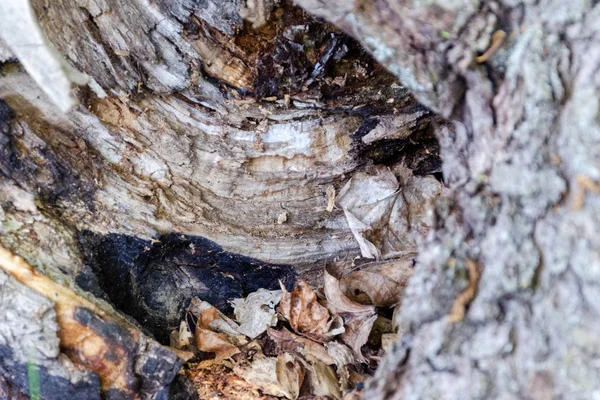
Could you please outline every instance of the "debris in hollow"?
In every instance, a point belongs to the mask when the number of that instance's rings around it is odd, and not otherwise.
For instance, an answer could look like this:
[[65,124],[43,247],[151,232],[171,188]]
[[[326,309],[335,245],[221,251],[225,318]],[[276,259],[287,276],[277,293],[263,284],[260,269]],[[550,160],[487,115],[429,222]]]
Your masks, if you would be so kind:
[[[291,292],[282,287],[281,291],[259,290],[243,298],[233,300],[235,320],[230,319],[206,302],[194,299],[187,312],[195,317],[190,320],[196,324],[196,341],[203,357],[209,352],[214,354],[214,359],[188,364],[184,372],[194,383],[201,398],[220,399],[310,399],[314,398],[347,399],[359,398],[366,379],[370,377],[384,352],[392,346],[400,334],[395,332],[392,321],[379,315],[375,306],[369,303],[382,304],[386,307],[399,307],[399,299],[388,294],[392,287],[402,291],[407,283],[398,277],[409,279],[410,275],[407,270],[412,268],[412,258],[405,258],[379,263],[365,264],[362,269],[355,271],[340,267],[336,270],[331,266],[324,273],[323,289],[314,290],[300,280]],[[369,295],[350,298],[343,291],[356,286],[362,286]],[[378,284],[385,290],[380,296],[375,293]],[[180,327],[180,336],[185,343],[186,330]],[[393,313],[389,308],[385,315]],[[188,319],[181,324],[190,324]]]

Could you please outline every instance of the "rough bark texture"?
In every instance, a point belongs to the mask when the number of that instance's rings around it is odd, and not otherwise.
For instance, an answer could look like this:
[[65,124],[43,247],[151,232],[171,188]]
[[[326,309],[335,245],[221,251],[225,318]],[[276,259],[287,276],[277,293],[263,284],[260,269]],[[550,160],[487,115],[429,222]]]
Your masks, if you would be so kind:
[[[367,398],[592,398],[599,393],[598,345],[600,246],[597,231],[600,221],[600,132],[599,121],[600,7],[596,2],[437,1],[429,2],[407,1],[337,2],[298,0],[300,4],[340,26],[357,38],[413,92],[420,101],[456,122],[454,131],[443,129],[438,132],[444,166],[444,176],[453,193],[437,205],[437,227],[421,250],[418,264],[404,300],[399,322],[407,332],[393,354],[385,360],[367,394]],[[467,300],[459,294],[474,284],[477,292],[462,321],[452,315],[453,303]],[[497,51],[486,53],[496,30],[503,30],[507,36]],[[471,259],[481,271],[479,280],[466,270]]]
[[[203,2],[83,1],[32,2],[47,36],[76,67],[93,77],[110,96],[101,99],[83,89],[78,95],[85,105],[66,115],[59,114],[18,67],[4,65],[0,82],[2,142],[2,243],[27,258],[44,272],[68,284],[85,269],[78,233],[88,231],[104,236],[111,232],[148,240],[170,232],[204,236],[231,251],[275,263],[294,264],[302,274],[316,261],[360,251],[341,209],[328,214],[327,186],[339,187],[367,162],[407,165],[418,174],[436,173],[435,161],[427,155],[432,115],[348,42],[343,42],[352,62],[373,73],[361,77],[360,68],[345,68],[341,33],[330,27],[315,35],[317,23],[287,4],[259,29],[242,24],[241,13],[259,22],[264,6],[240,13],[238,2],[213,0]],[[434,123],[444,162],[443,173],[452,193],[436,205],[436,225],[423,246],[397,322],[405,333],[396,349],[384,360],[366,398],[591,398],[598,395],[598,359],[600,240],[596,232],[600,222],[600,105],[600,6],[594,2],[520,1],[296,0],[298,4],[352,35],[424,105],[455,123],[452,128]],[[397,252],[414,250],[415,240],[399,243]],[[346,71],[349,77],[344,88],[333,82]],[[302,57],[293,44],[303,43]],[[368,143],[367,136],[386,139]]]

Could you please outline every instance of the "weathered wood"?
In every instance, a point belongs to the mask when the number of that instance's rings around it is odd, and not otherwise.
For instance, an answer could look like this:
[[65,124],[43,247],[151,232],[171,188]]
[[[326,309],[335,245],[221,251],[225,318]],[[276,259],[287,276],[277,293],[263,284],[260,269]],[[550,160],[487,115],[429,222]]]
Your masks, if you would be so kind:
[[21,259],[0,248],[0,292],[2,303],[0,309],[0,372],[23,392],[34,398],[55,399],[73,398],[78,399],[100,398],[101,391],[105,397],[133,398],[137,396],[144,398],[164,398],[181,364],[176,355],[153,341],[148,339],[131,324],[118,323],[99,307],[35,271]]
[[[192,295],[206,298],[226,309],[228,300],[281,280],[292,283],[294,271],[310,280],[321,273],[324,261],[334,257],[351,258],[361,253],[356,236],[385,248],[382,258],[413,252],[432,222],[427,207],[441,192],[441,184],[429,175],[440,173],[439,153],[432,129],[442,121],[417,103],[394,77],[374,62],[351,38],[284,1],[273,11],[271,2],[189,1],[148,3],[144,0],[87,2],[65,0],[31,2],[44,33],[67,61],[87,76],[88,87],[74,89],[81,106],[63,114],[9,53],[3,50],[0,78],[0,222],[0,244],[25,258],[36,270],[87,299],[124,329],[138,329],[129,319],[113,309],[109,303],[134,317],[161,341],[175,325]],[[363,180],[374,183],[385,175],[390,192],[369,229],[353,233],[346,219],[354,204],[364,208],[371,194],[360,190]],[[130,369],[135,356],[122,358],[128,367],[119,369],[117,390],[132,395],[139,371]],[[88,329],[105,325],[90,314],[73,310],[68,317]],[[166,376],[146,380],[159,386],[141,390],[161,397],[169,383]],[[357,185],[350,201],[336,207],[336,195],[346,185]],[[35,52],[12,51],[19,57],[36,57]],[[100,377],[105,396],[113,388]],[[122,352],[137,354],[124,340]],[[28,58],[27,71],[41,67]],[[77,354],[62,349],[71,360]],[[224,290],[214,292],[214,286],[223,284]],[[136,340],[147,340],[138,332]]]

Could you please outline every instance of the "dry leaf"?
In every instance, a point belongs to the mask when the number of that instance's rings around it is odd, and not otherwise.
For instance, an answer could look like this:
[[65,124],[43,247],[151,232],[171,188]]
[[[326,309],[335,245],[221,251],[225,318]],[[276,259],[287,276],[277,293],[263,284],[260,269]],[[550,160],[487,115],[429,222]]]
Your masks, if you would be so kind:
[[218,361],[228,358],[240,352],[240,350],[236,346],[229,342],[226,335],[221,333],[217,333],[203,328],[198,324],[195,331],[196,337],[196,345],[200,351],[215,353],[215,360]]
[[245,298],[235,299],[231,302],[234,308],[234,312],[236,319],[240,324],[238,331],[243,334],[253,339],[265,332],[268,326],[272,326],[276,323],[275,306],[280,302],[282,295],[282,290],[270,291],[263,289],[259,289],[258,291],[250,294]]
[[326,337],[331,325],[328,322],[330,315],[327,309],[320,304],[315,293],[304,281],[300,280],[292,292],[287,292],[282,285],[283,295],[278,310],[289,323],[295,331],[317,340],[322,340]]
[[326,344],[325,345],[328,353],[333,359],[338,369],[348,364],[354,364],[356,360],[355,359],[353,352],[349,347],[343,344],[336,341],[333,341]]
[[296,357],[289,353],[280,353],[277,359],[276,370],[277,380],[286,393],[286,397],[293,400],[298,398],[303,381],[304,381],[305,373],[301,363],[296,358]]
[[268,335],[277,343],[279,350],[287,352],[297,352],[304,356],[311,356],[318,359],[327,364],[334,364],[335,360],[330,356],[326,348],[322,345],[308,338],[305,338],[294,334],[286,329],[276,330],[269,328],[267,329]]
[[187,311],[197,318],[197,324],[203,328],[216,332],[224,333],[228,335],[241,335],[237,324],[219,311],[209,303],[198,299],[199,298],[193,298]]
[[177,349],[182,349],[187,346],[191,345],[193,340],[193,336],[189,329],[188,325],[185,321],[181,321],[179,329],[173,330],[170,335],[170,347]]
[[411,170],[400,165],[395,167],[393,172],[387,167],[379,166],[371,168],[369,172],[360,172],[355,174],[340,191],[337,197],[337,203],[344,211],[348,225],[360,248],[363,257],[368,258],[386,259],[403,255],[414,250],[421,238],[426,236],[433,222],[431,210],[431,203],[442,193],[442,184],[432,177],[414,176]]
[[277,398],[262,394],[257,387],[247,382],[229,369],[222,363],[218,363],[213,360],[206,360],[198,364],[191,365],[189,369],[185,369],[185,375],[193,382],[194,386],[198,392],[199,399],[206,400],[220,400],[224,399],[231,400],[268,400]]
[[361,348],[367,341],[374,323],[377,318],[377,315],[373,314],[372,315],[364,313],[352,314],[349,313],[344,315],[344,317],[346,332],[341,335],[341,339],[349,346],[351,347],[354,352],[356,357],[359,362],[364,362],[366,361],[361,351]]
[[342,314],[344,321],[345,333],[341,335],[341,339],[352,348],[359,362],[366,362],[360,349],[367,341],[373,325],[377,317],[374,306],[362,305],[347,298],[341,291],[339,281],[326,270],[324,273],[324,291],[330,308],[336,312]]
[[349,299],[342,293],[338,279],[333,276],[325,269],[324,276],[324,292],[330,307],[337,313],[360,313],[373,314],[375,310],[373,306],[363,305]]
[[256,355],[249,364],[241,364],[234,366],[233,371],[249,383],[259,388],[263,393],[278,397],[283,397],[287,394],[280,385],[277,378],[276,368],[277,358],[267,357],[261,355]]
[[413,272],[413,260],[416,255],[414,253],[397,259],[384,262],[376,262],[363,265],[360,269],[352,272],[344,276],[340,279],[340,287],[343,293],[350,299],[363,304],[370,304],[382,307],[392,307],[400,302],[405,288]]
[[332,368],[328,365],[319,360],[309,356],[307,356],[307,361],[304,361],[310,394],[317,396],[327,396],[333,399],[341,399],[342,395],[337,376]]

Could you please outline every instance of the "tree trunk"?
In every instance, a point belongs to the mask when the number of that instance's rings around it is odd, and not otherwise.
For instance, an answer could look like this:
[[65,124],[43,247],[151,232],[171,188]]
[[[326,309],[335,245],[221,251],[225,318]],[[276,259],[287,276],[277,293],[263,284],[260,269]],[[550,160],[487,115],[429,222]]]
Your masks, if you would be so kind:
[[384,361],[365,398],[591,398],[598,394],[598,295],[600,200],[600,149],[598,71],[600,60],[600,6],[595,2],[563,3],[557,1],[523,2],[445,2],[377,1],[371,2],[300,0],[301,5],[350,32],[411,90],[419,101],[453,121],[455,129],[438,130],[445,182],[452,188],[450,196],[436,206],[436,229],[420,250],[419,262],[404,300],[399,320],[405,334],[396,351]]
[[[37,365],[42,376],[69,396],[86,398],[102,389],[104,395],[165,397],[179,363],[173,354],[146,337],[152,336],[164,343],[193,295],[226,309],[228,300],[281,281],[291,284],[297,275],[315,282],[326,260],[359,256],[391,259],[419,249],[419,258],[398,318],[403,339],[383,362],[365,398],[590,398],[598,387],[597,290],[600,242],[597,236],[600,179],[597,75],[600,43],[595,36],[600,16],[600,5],[584,2],[567,6],[552,0],[537,2],[351,1],[297,0],[298,5],[334,24],[329,25],[287,2],[206,0],[169,2],[60,0],[49,3],[35,0],[31,3],[43,32],[70,66],[49,49],[20,0],[1,5],[0,50],[0,244],[33,265],[37,273],[7,255],[2,265],[2,296],[14,293],[13,305],[50,341],[2,340],[0,372],[10,384],[29,391],[28,365]],[[365,204],[381,204],[375,191],[365,190],[351,205],[335,198],[351,184],[372,189],[380,182],[395,184],[394,201],[364,228],[354,222]],[[76,339],[85,331],[126,358],[114,375],[106,373],[111,357],[103,355],[99,367]],[[20,337],[19,322],[0,314],[12,337]],[[28,353],[45,347],[44,360],[30,360]],[[440,184],[438,145],[442,156],[445,188]],[[146,359],[162,366],[148,375]],[[434,227],[429,206],[437,198]],[[69,80],[83,85],[70,95]],[[82,104],[63,114],[76,100]],[[371,59],[361,45],[389,72]]]

